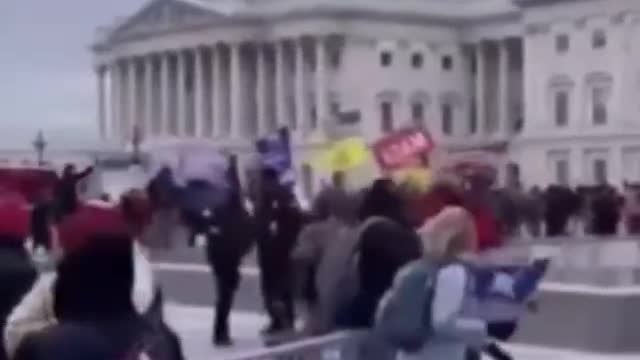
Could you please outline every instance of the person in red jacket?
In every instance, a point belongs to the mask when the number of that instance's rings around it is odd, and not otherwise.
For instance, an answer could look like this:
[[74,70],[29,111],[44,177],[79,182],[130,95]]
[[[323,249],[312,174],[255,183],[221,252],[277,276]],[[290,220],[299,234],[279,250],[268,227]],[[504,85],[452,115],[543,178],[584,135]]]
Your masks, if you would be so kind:
[[499,222],[486,202],[486,197],[472,192],[473,191],[479,191],[473,187],[469,190],[465,191],[454,183],[450,182],[436,182],[428,192],[417,199],[415,204],[412,205],[412,210],[414,221],[421,226],[428,219],[436,215],[446,206],[462,206],[472,214],[478,237],[478,250],[481,251],[500,246],[502,242],[499,228]]

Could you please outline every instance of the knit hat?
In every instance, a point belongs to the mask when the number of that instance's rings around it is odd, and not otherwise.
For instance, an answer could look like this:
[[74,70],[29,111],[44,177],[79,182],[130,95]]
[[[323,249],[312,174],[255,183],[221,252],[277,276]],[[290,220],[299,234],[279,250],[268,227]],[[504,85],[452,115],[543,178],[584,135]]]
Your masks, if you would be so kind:
[[113,208],[93,205],[86,205],[81,207],[74,213],[64,219],[58,227],[59,245],[66,255],[76,251],[87,245],[89,241],[97,238],[102,239],[112,238],[117,239],[129,239],[129,234],[128,227],[123,215],[117,208]]
[[17,193],[4,193],[0,195],[0,236],[17,240],[25,241],[30,232],[30,210],[29,205],[25,199]]

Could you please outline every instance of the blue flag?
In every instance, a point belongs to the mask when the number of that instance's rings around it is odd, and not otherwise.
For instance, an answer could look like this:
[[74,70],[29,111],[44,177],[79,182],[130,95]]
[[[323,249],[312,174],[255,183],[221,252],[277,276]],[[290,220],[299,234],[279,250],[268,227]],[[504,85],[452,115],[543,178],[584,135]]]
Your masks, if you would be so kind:
[[286,129],[282,129],[275,135],[261,139],[256,142],[256,146],[258,154],[258,160],[262,168],[269,168],[274,170],[279,174],[280,181],[283,185],[292,186],[295,182],[295,173],[293,168],[293,164],[289,138],[288,133]]

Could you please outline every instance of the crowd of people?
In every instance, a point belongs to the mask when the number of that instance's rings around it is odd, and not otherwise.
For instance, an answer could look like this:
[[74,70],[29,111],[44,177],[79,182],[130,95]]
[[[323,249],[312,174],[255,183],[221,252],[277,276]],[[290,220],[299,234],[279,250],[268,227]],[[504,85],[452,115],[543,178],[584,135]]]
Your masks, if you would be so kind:
[[[72,166],[66,168],[53,198],[44,197],[31,206],[18,196],[5,192],[0,194],[0,273],[3,297],[0,303],[0,324],[3,336],[0,359],[25,360],[64,359],[139,359],[141,355],[154,359],[183,359],[180,340],[162,318],[163,295],[154,278],[146,248],[168,246],[165,233],[180,222],[189,229],[190,238],[204,235],[217,295],[211,343],[217,346],[233,346],[229,317],[240,280],[240,262],[255,248],[257,253],[264,307],[270,321],[261,333],[276,342],[296,336],[315,336],[346,328],[377,328],[377,315],[403,267],[426,258],[440,265],[430,305],[431,339],[422,349],[400,354],[407,359],[469,359],[485,352],[497,359],[509,359],[494,341],[508,339],[515,331],[517,319],[493,321],[462,313],[470,297],[467,290],[474,281],[461,264],[473,262],[475,254],[498,246],[524,222],[535,236],[542,233],[536,229],[543,220],[548,235],[566,234],[568,221],[586,208],[594,219],[589,231],[606,235],[619,220],[619,203],[629,207],[630,201],[638,201],[637,194],[620,203],[618,195],[607,187],[582,193],[558,186],[525,194],[516,187],[493,191],[491,181],[482,177],[445,176],[435,179],[427,191],[384,178],[373,181],[369,187],[354,192],[346,189],[345,174],[337,172],[306,211],[300,207],[290,184],[283,184],[276,169],[263,167],[245,190],[240,185],[236,163],[232,159],[227,176],[230,186],[222,196],[206,183],[193,181],[178,187],[169,168],[163,170],[143,189],[130,190],[117,203],[77,201],[76,185],[91,169],[78,174]],[[508,292],[525,302],[532,291],[531,280],[545,271],[535,264],[508,276],[512,289]],[[23,244],[30,235],[37,245],[47,248],[56,260],[55,271],[39,274]],[[376,359],[398,350],[383,337],[374,337],[366,359]],[[305,314],[303,329],[295,327],[300,314]],[[637,218],[630,217],[630,232],[637,226]]]

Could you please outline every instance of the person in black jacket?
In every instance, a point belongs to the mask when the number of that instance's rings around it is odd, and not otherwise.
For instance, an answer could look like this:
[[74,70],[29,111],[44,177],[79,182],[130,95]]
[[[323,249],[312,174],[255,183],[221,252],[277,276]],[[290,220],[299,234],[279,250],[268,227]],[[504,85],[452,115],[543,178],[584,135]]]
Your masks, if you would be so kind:
[[[0,331],[4,332],[7,317],[22,298],[31,288],[37,277],[37,272],[24,245],[25,240],[29,231],[29,213],[25,204],[9,203],[0,198]],[[6,360],[7,356],[4,346],[4,342],[0,342],[0,360]]]
[[380,179],[375,181],[365,195],[360,212],[360,219],[363,223],[374,217],[378,219],[362,231],[359,243],[359,253],[360,257],[359,266],[360,287],[352,309],[353,322],[356,327],[369,327],[373,325],[375,311],[380,300],[386,291],[391,285],[396,272],[404,265],[411,261],[419,258],[422,254],[419,238],[413,229],[411,224],[405,216],[406,212],[400,196],[396,191],[393,182],[387,179]]
[[[158,328],[137,313],[131,299],[134,276],[133,251],[133,240],[129,235],[128,225],[119,212],[107,210],[93,210],[93,217],[68,217],[63,225],[74,230],[74,235],[67,231],[61,233],[73,236],[68,249],[57,268],[57,277],[54,284],[54,299],[53,310],[58,323],[41,331],[30,334],[20,343],[13,360],[50,360],[67,359],[90,360],[139,359],[144,355],[155,360],[182,360],[183,356],[178,338],[166,328]],[[92,222],[97,215],[99,221]]]
[[201,230],[207,237],[207,258],[216,283],[217,295],[216,312],[213,329],[213,343],[217,346],[229,346],[233,345],[229,329],[229,317],[233,304],[234,296],[240,281],[240,268],[242,259],[249,251],[253,243],[254,237],[251,219],[242,202],[241,190],[237,170],[237,158],[231,157],[229,171],[227,175],[230,185],[230,194],[222,205],[213,206],[202,213],[200,222],[207,225]]
[[50,227],[52,223],[52,214],[51,212],[52,208],[50,199],[41,195],[33,206],[31,213],[31,233],[34,244],[34,248],[41,247],[49,251],[51,247],[51,231]]
[[67,164],[64,168],[62,175],[57,184],[56,188],[58,217],[60,219],[72,213],[77,209],[78,203],[78,183],[88,176],[93,172],[93,167],[89,167],[77,174],[74,164]]
[[302,225],[303,217],[294,195],[290,189],[280,184],[277,172],[272,169],[268,168],[263,170],[261,174],[260,189],[255,210],[255,217],[257,236],[259,266],[261,271],[261,284],[265,307],[270,319],[270,323],[264,331],[268,334],[292,329],[294,324],[293,284],[291,254]]

